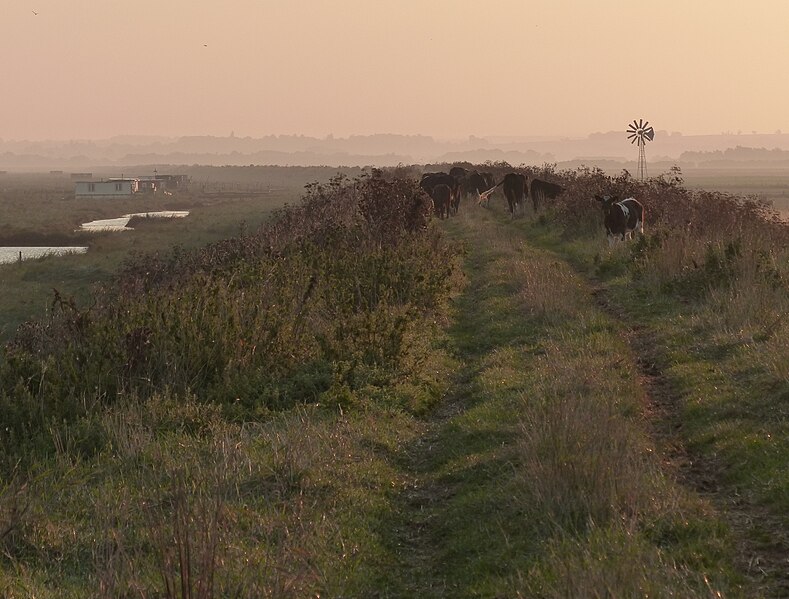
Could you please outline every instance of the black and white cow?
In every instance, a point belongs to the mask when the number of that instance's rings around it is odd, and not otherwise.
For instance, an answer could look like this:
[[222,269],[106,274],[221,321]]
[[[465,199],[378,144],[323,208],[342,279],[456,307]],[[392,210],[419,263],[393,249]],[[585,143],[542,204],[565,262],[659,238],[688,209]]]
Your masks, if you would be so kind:
[[595,195],[595,199],[602,204],[604,216],[604,222],[610,246],[619,238],[623,241],[632,238],[633,231],[637,231],[643,235],[644,223],[644,209],[641,203],[632,197],[620,201],[618,196],[603,196]]

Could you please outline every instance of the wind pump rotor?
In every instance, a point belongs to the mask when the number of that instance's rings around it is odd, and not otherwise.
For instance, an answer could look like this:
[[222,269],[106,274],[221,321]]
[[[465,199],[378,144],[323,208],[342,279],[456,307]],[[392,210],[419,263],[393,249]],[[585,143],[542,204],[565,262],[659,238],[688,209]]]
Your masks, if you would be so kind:
[[643,119],[633,120],[633,123],[629,125],[627,130],[628,138],[631,142],[631,144],[636,143],[640,146],[645,145],[647,141],[652,141],[654,138],[654,129],[649,125],[648,121],[644,121]]

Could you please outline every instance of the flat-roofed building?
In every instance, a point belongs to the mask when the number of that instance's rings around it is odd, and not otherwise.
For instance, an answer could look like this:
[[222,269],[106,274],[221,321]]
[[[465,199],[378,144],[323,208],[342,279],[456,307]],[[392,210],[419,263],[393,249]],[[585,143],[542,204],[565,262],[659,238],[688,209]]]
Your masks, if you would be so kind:
[[100,181],[76,181],[75,196],[82,197],[90,196],[97,197],[119,197],[130,196],[139,191],[139,180],[135,178],[111,178],[111,179]]

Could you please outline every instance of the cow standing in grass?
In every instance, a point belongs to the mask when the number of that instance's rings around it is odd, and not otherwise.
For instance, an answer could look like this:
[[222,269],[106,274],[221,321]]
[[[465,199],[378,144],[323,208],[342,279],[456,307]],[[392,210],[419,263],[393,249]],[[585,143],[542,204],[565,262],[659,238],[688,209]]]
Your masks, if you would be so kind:
[[604,224],[608,237],[609,245],[613,245],[618,238],[622,240],[631,239],[633,232],[637,231],[643,235],[644,219],[644,209],[641,203],[632,197],[620,201],[618,196],[602,196],[595,195],[595,199],[602,204],[604,216]]
[[536,213],[540,204],[544,203],[545,199],[554,199],[564,191],[564,188],[554,183],[544,181],[537,179],[532,179],[530,187],[530,193],[532,200],[535,213]]
[[[437,202],[434,192],[435,187],[439,185],[444,185],[448,187],[450,191],[450,195],[446,210],[449,217],[449,211],[454,208],[456,213],[459,203],[460,187],[456,178],[451,175],[441,172],[438,173],[427,173],[423,175],[420,181],[420,187],[428,193],[436,204]],[[436,205],[436,212],[442,218],[439,206]],[[439,195],[443,197],[444,191],[442,190]]]
[[452,167],[448,173],[454,178],[456,183],[451,201],[451,209],[453,214],[457,214],[459,207],[464,186],[469,173],[465,168],[459,167]]
[[499,186],[503,186],[503,191],[508,203],[509,210],[512,218],[517,210],[523,211],[523,204],[528,194],[528,181],[526,175],[519,173],[509,173],[504,176],[503,180],[483,193],[478,194],[478,199],[479,205],[487,201],[490,196]]
[[502,186],[503,192],[507,200],[511,216],[514,217],[516,210],[520,209],[520,212],[523,212],[525,200],[528,194],[527,178],[526,175],[519,173],[507,173],[502,182]]
[[437,216],[442,219],[449,218],[453,194],[450,186],[444,183],[440,183],[432,187],[430,194],[433,201],[434,209]]
[[495,185],[493,184],[488,184],[488,182],[483,174],[476,171],[471,171],[466,177],[462,186],[462,194],[464,199],[470,194],[477,197],[484,191]]

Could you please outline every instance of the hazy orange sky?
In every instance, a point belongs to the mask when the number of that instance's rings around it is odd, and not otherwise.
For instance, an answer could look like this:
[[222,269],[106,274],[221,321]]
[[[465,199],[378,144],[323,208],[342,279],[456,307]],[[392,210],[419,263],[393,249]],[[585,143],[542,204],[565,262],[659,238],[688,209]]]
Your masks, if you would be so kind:
[[318,136],[381,133],[425,134],[443,138],[492,135],[585,135],[591,132],[624,129],[633,118],[645,117],[657,128],[689,134],[789,130],[789,1],[783,0],[589,0],[141,0],[0,0],[0,139],[102,138],[119,134],[259,136],[298,133]]

